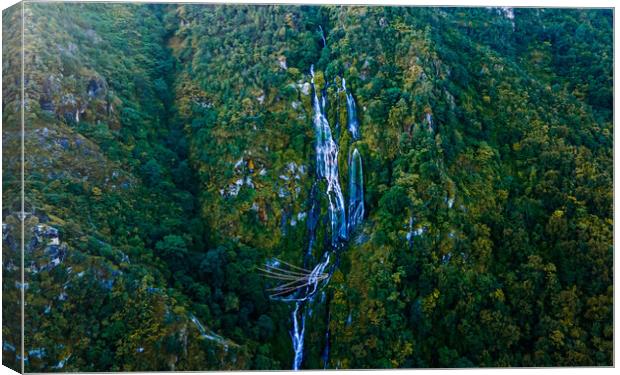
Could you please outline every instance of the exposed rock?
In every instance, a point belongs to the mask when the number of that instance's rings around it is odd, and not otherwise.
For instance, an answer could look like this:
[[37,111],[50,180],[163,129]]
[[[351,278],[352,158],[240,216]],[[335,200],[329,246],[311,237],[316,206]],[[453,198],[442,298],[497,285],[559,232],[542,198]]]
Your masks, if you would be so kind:
[[61,82],[60,78],[53,74],[51,74],[43,81],[42,86],[42,92],[39,98],[39,103],[40,107],[43,111],[50,112],[54,112],[55,108],[54,99],[57,96],[61,89]]
[[91,39],[95,44],[99,43],[102,39],[101,38],[93,29],[88,29],[85,33],[85,35]]
[[104,96],[107,90],[107,85],[103,79],[96,77],[94,77],[89,80],[87,88],[87,93],[90,98],[100,98]]
[[74,54],[78,51],[78,46],[75,44],[71,42],[69,44],[68,42],[67,50],[69,53]]
[[303,95],[310,95],[311,90],[311,86],[310,83],[306,82],[302,85],[301,86],[301,91]]
[[455,99],[454,97],[449,91],[445,90],[445,94],[447,102],[449,106],[450,110],[455,110],[456,106]]

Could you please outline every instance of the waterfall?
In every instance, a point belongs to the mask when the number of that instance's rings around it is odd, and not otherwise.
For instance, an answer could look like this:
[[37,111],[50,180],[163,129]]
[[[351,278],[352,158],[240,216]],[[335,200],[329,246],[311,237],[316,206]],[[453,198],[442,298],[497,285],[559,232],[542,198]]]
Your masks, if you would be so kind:
[[348,129],[352,136],[353,140],[359,140],[360,137],[359,124],[357,117],[355,101],[351,93],[347,92],[345,79],[343,77],[342,82],[342,87],[346,97],[347,105],[347,123]]
[[329,326],[326,331],[325,338],[325,345],[322,356],[323,363],[324,369],[328,369],[330,350],[330,331]]
[[413,223],[414,221],[413,216],[410,216],[409,223],[408,231],[406,235],[406,238],[408,242],[410,248],[414,247],[413,246],[413,238],[414,234],[413,227]]
[[196,327],[200,333],[201,337],[208,340],[214,341],[223,346],[226,351],[228,350],[229,344],[226,339],[206,329],[198,319],[198,318],[191,314],[190,313],[189,317]]
[[330,261],[330,253],[329,251],[324,254],[325,259],[314,268],[309,276],[304,290],[301,291],[300,295],[296,297],[295,304],[295,308],[292,313],[292,317],[293,325],[291,335],[294,353],[293,365],[292,370],[299,370],[303,359],[304,344],[306,315],[304,309],[307,302],[311,301],[318,290],[318,287],[322,280],[328,280],[319,276],[323,274]]
[[[348,235],[344,198],[339,180],[338,161],[338,145],[334,142],[326,114],[327,100],[327,94],[325,90],[320,100],[319,100],[314,80],[314,69],[312,65],[310,69],[314,112],[313,121],[316,139],[316,180],[313,185],[310,195],[310,207],[307,225],[308,233],[308,244],[304,264],[309,262],[316,235],[316,228],[320,214],[320,205],[318,201],[318,181],[324,178],[327,183],[328,211],[331,230],[331,247],[323,254],[323,258],[304,279],[305,281],[293,296],[282,298],[282,300],[295,301],[295,307],[292,313],[292,320],[293,324],[291,335],[294,354],[292,370],[299,370],[303,361],[306,314],[305,308],[307,302],[311,302],[321,282],[327,283],[335,265],[330,265],[330,261],[333,250],[338,249],[342,242],[346,240]],[[324,357],[325,364],[328,357]],[[290,290],[285,288],[284,293]],[[326,353],[330,353],[328,348]]]
[[326,47],[326,40],[324,32],[321,26],[322,25],[319,25],[319,29],[321,36],[323,44],[323,47]]
[[310,194],[309,205],[310,207],[308,217],[306,223],[307,223],[308,243],[307,249],[306,256],[304,260],[304,266],[307,266],[307,264],[310,260],[313,246],[316,239],[316,230],[318,222],[320,215],[320,204],[318,194],[318,186],[317,181],[314,181],[312,187]]
[[429,132],[433,132],[434,128],[433,126],[432,115],[430,113],[426,113],[426,121],[428,126],[428,130]]
[[329,359],[331,344],[330,346],[331,333],[330,328],[331,312],[329,307],[330,305],[330,301],[331,299],[329,294],[327,300],[325,304],[326,308],[326,312],[325,323],[326,324],[325,341],[324,347],[321,356],[323,363],[323,369],[327,369],[329,363]]
[[[294,354],[292,368],[297,371],[301,368],[304,358],[304,340],[306,328],[306,317],[311,316],[314,297],[320,288],[328,283],[339,262],[339,251],[348,239],[350,232],[362,222],[364,214],[362,161],[359,151],[355,148],[349,160],[349,221],[347,222],[345,203],[339,179],[338,157],[339,151],[338,144],[334,141],[327,115],[327,86],[322,90],[320,99],[315,84],[314,65],[310,67],[312,95],[313,116],[312,120],[315,132],[316,174],[310,193],[307,223],[308,244],[304,254],[303,268],[281,261],[268,262],[262,271],[269,277],[281,281],[280,285],[270,289],[272,299],[296,303],[291,315],[292,322],[291,335]],[[313,261],[312,251],[316,241],[317,227],[320,223],[321,211],[319,187],[321,180],[325,180],[328,205],[328,215],[331,238],[327,237],[326,247],[318,264],[310,268]],[[359,139],[359,129],[353,96],[346,92],[346,84],[343,78],[342,86],[347,98],[348,127],[355,141]],[[330,347],[330,332],[328,328],[325,334],[325,345],[322,355],[324,366],[328,366]],[[324,47],[326,43],[322,28],[319,26]],[[329,327],[329,310],[326,323]],[[338,102],[337,112],[340,107]]]
[[345,213],[344,200],[339,180],[338,163],[338,146],[333,140],[330,127],[325,113],[326,99],[326,95],[322,96],[321,101],[319,101],[314,82],[314,70],[312,65],[311,70],[311,85],[314,95],[313,101],[314,115],[313,119],[316,135],[316,150],[317,158],[316,162],[318,178],[325,178],[327,185],[327,193],[329,204],[329,214],[332,232],[332,246],[337,247],[340,241],[347,239],[347,226]]
[[335,141],[339,144],[341,133],[340,118],[339,113],[340,115],[340,107],[341,109],[340,102],[341,102],[340,95],[341,90],[338,86],[336,77],[334,80],[334,87],[336,87],[336,96],[337,96],[336,100],[337,106],[336,110],[337,116],[336,114],[335,133]]
[[355,148],[349,161],[349,212],[348,210],[349,218],[348,226],[349,234],[356,226],[362,222],[364,214],[363,177],[362,162],[360,154],[357,148]]
[[[295,307],[292,313],[293,327],[291,334],[293,345],[294,351],[293,370],[299,370],[303,359],[304,340],[305,332],[305,314],[301,313],[300,315],[300,309],[303,309],[302,302],[296,302]],[[301,318],[301,324],[298,322]]]

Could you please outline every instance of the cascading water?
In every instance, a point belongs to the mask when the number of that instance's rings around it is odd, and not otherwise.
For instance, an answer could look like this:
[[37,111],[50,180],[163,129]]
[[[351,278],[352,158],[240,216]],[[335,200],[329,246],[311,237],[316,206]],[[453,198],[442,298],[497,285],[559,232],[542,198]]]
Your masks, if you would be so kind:
[[[338,252],[346,242],[351,231],[362,222],[364,214],[362,161],[359,152],[356,148],[349,161],[350,179],[349,222],[347,222],[345,203],[339,179],[338,160],[339,147],[333,138],[327,115],[327,89],[323,89],[319,100],[314,78],[314,66],[310,67],[313,113],[316,148],[316,177],[310,193],[309,212],[307,222],[308,246],[304,256],[303,268],[279,261],[270,263],[262,270],[269,277],[283,281],[283,283],[271,289],[272,293],[271,297],[283,301],[294,302],[295,306],[292,312],[292,323],[291,335],[294,353],[292,370],[300,370],[304,357],[304,340],[306,328],[306,316],[312,313],[312,301],[320,287],[327,284],[338,265]],[[328,200],[329,231],[331,238],[327,244],[319,262],[312,269],[308,268],[313,260],[312,251],[316,241],[316,233],[321,213],[319,187],[322,179],[326,182],[326,193]],[[344,78],[343,89],[347,97],[348,127],[355,140],[359,139],[359,126],[355,109],[355,103],[351,94],[347,93]],[[322,357],[325,368],[329,360],[330,335],[328,329],[325,335],[326,342]],[[326,43],[322,28],[319,29],[325,47]],[[327,324],[329,327],[329,310],[327,316]]]
[[209,340],[214,341],[223,346],[225,350],[228,350],[229,344],[226,339],[206,329],[198,319],[198,318],[191,314],[190,313],[189,317],[191,321],[192,321],[199,331],[202,338]]
[[[330,349],[330,340],[331,332],[329,326],[331,317],[331,313],[329,309],[327,309],[326,314],[326,319],[325,323],[327,328],[325,334],[325,345],[321,356],[323,363],[324,369],[327,369],[329,361]],[[328,301],[326,301],[326,306],[330,306],[329,295],[328,297]]]
[[326,41],[324,32],[321,25],[319,25],[319,29],[321,36],[323,44],[323,47],[327,46],[326,45]]
[[357,148],[355,148],[349,161],[349,210],[348,212],[349,216],[348,227],[349,233],[354,230],[356,226],[362,222],[364,214],[363,174],[361,157]]
[[308,245],[307,248],[306,256],[304,259],[304,266],[307,267],[307,264],[310,260],[313,247],[316,240],[316,230],[318,223],[320,215],[320,204],[318,194],[319,194],[317,181],[314,181],[310,194],[310,205],[309,214],[307,220]]
[[429,132],[433,132],[434,128],[433,126],[432,115],[430,113],[426,113],[426,120]]
[[413,223],[414,221],[413,216],[410,216],[409,223],[408,231],[406,235],[406,238],[408,242],[410,248],[414,247],[413,246],[413,238],[414,234],[413,227]]
[[337,248],[339,241],[347,239],[347,233],[344,200],[339,180],[338,167],[338,146],[333,140],[330,127],[325,112],[325,94],[320,102],[315,88],[314,77],[314,70],[312,65],[311,70],[312,79],[311,84],[314,95],[313,103],[314,111],[314,115],[313,120],[316,134],[317,172],[317,178],[325,178],[327,185],[327,194],[329,202],[329,213],[332,232],[332,246]]
[[324,255],[324,260],[314,268],[307,278],[306,284],[301,291],[293,297],[289,298],[281,298],[285,301],[295,301],[295,308],[292,313],[292,317],[293,325],[291,334],[294,353],[293,366],[293,370],[299,370],[303,361],[304,341],[305,333],[306,313],[305,309],[306,303],[311,301],[318,291],[319,285],[323,280],[327,284],[333,270],[325,274],[325,270],[330,264],[331,251],[327,251]]
[[347,121],[348,129],[352,136],[353,140],[359,140],[360,137],[359,124],[357,117],[355,101],[352,94],[347,91],[346,86],[346,82],[344,78],[342,80],[342,87],[346,97],[347,105]]
[[[299,370],[303,359],[304,342],[305,332],[305,314],[299,309],[303,309],[303,302],[299,301],[295,303],[295,308],[292,313],[293,323],[293,329],[291,333],[294,351],[293,370]],[[301,320],[301,323],[298,321]]]
[[[335,141],[338,143],[340,140],[341,133],[341,129],[339,115],[338,116],[337,114],[336,119],[334,137]],[[340,101],[341,103],[340,94],[341,90],[338,86],[337,81],[337,79],[334,79],[334,87],[336,87],[336,91],[337,97],[336,103],[337,107],[336,112],[338,114],[340,113]]]

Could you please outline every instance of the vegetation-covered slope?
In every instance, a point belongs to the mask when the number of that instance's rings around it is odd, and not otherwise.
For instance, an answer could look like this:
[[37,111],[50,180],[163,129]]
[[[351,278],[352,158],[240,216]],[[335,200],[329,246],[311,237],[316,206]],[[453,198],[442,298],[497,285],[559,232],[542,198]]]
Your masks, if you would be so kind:
[[[327,115],[340,145],[339,165],[345,196],[352,139],[348,132],[341,78],[355,98],[362,137],[354,142],[364,161],[366,219],[341,254],[339,266],[307,323],[304,368],[612,365],[613,227],[612,212],[612,12],[608,10],[533,9],[75,4],[49,4],[26,6],[26,245],[26,369],[32,371],[59,369],[89,371],[133,370],[272,369],[289,368],[293,357],[289,335],[291,306],[268,298],[270,283],[256,271],[273,257],[300,265],[307,242],[308,203],[314,172],[314,131],[309,70],[314,63],[316,88],[326,86]],[[5,155],[3,220],[4,294],[17,298],[19,291],[12,281],[21,270],[6,263],[19,249],[18,190]],[[8,80],[19,60],[19,44],[4,48],[3,93],[19,84],[19,77]],[[4,94],[4,122],[15,121],[15,98]],[[3,126],[4,148],[18,153],[19,144]],[[4,345],[5,364],[16,367],[16,352]],[[9,326],[3,338],[14,347],[19,343]],[[319,229],[318,242],[327,239],[327,229]],[[328,331],[329,356],[324,356]]]

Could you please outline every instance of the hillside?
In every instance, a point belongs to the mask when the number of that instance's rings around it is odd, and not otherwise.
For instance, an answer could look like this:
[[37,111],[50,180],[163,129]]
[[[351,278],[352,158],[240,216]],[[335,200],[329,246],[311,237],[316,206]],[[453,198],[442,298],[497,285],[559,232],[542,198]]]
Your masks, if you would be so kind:
[[19,288],[25,288],[25,371],[115,371],[248,369],[557,366],[612,365],[613,333],[613,45],[612,10],[599,9],[457,8],[27,3],[24,22],[25,124],[24,205],[25,285],[20,285],[20,48],[19,13],[13,8],[3,12],[3,275],[3,363],[11,368],[20,368]]

